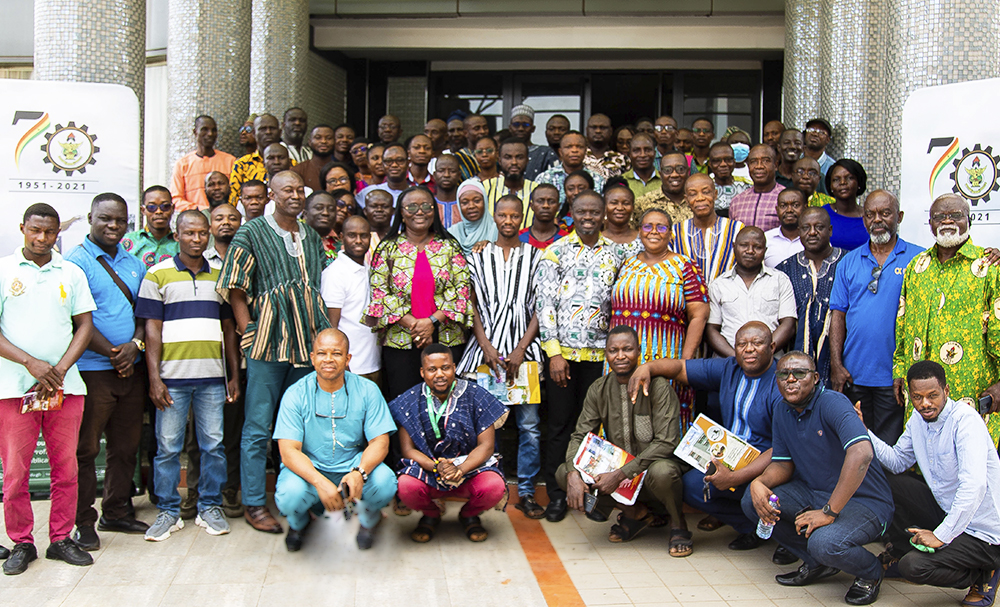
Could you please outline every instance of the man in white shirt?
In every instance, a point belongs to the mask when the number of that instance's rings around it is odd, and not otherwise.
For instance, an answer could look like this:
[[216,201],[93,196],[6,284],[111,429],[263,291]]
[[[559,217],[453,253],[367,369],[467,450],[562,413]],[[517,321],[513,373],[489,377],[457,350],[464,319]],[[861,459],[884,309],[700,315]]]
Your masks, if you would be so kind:
[[735,266],[721,275],[709,285],[710,313],[706,333],[706,340],[715,352],[722,357],[735,357],[734,343],[737,331],[748,322],[757,320],[764,323],[772,332],[776,350],[782,350],[793,343],[796,330],[797,311],[793,288],[787,276],[783,273],[767,267],[763,264],[766,248],[766,240],[763,230],[748,225],[740,231],[735,240]]
[[361,322],[370,300],[369,268],[365,258],[370,246],[371,228],[367,220],[361,216],[349,216],[342,225],[342,252],[323,272],[321,290],[331,324],[345,333],[349,337],[350,371],[371,380],[380,385],[380,349],[376,334]]
[[800,216],[807,206],[805,194],[800,190],[792,188],[787,188],[778,194],[777,211],[781,225],[765,232],[766,242],[766,252],[763,264],[769,268],[775,268],[779,263],[803,250],[803,246],[800,239],[798,224]]
[[[894,446],[890,446],[869,431],[875,454],[884,469],[898,476],[888,476],[896,512],[887,532],[887,550],[880,559],[888,566],[886,576],[898,575],[913,583],[955,588],[971,587],[963,603],[969,607],[987,607],[993,603],[1000,578],[1000,459],[985,425],[973,407],[950,399],[944,368],[935,361],[923,360],[912,365],[907,372],[908,391],[916,413],[909,418],[902,434]],[[919,466],[923,478],[904,473],[915,464]],[[860,405],[856,409],[861,418]]]

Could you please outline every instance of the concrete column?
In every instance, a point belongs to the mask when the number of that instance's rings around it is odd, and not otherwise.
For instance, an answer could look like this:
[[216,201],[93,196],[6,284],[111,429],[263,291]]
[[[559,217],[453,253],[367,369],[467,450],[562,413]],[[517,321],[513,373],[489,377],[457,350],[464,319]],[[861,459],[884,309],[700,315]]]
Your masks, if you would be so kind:
[[785,41],[783,91],[784,103],[782,120],[786,127],[802,129],[809,119],[820,116],[820,85],[821,73],[820,50],[820,26],[821,0],[787,0],[785,4]]
[[168,129],[169,135],[168,174],[176,160],[194,148],[193,123],[195,117],[206,113],[214,118],[220,131],[216,148],[240,157],[244,152],[238,143],[238,130],[249,114],[251,19],[251,0],[170,0],[168,30],[168,61],[169,97]]
[[290,107],[302,105],[306,94],[310,30],[308,0],[252,0],[252,39],[250,85],[250,110],[256,113],[270,112],[281,120],[282,113]]

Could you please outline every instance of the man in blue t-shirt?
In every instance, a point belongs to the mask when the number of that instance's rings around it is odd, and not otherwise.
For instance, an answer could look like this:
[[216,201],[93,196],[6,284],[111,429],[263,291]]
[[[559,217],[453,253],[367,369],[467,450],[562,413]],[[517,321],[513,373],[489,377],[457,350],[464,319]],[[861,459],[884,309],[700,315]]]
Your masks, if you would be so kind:
[[[783,401],[774,378],[774,370],[772,333],[764,323],[752,320],[738,330],[735,337],[735,357],[691,360],[657,359],[638,367],[630,383],[630,394],[635,395],[640,387],[646,390],[652,376],[661,376],[685,383],[698,390],[718,392],[723,419],[717,420],[731,432],[761,451],[761,455],[750,465],[734,472],[717,460],[713,460],[717,472],[708,476],[694,468],[683,475],[685,503],[733,527],[740,535],[728,545],[731,550],[752,550],[762,543],[754,532],[757,517],[749,518],[744,514],[740,502],[749,482],[762,473],[771,460],[771,431],[773,410]],[[780,551],[775,557],[783,564],[794,562],[795,558],[784,560]]]
[[753,480],[743,499],[743,509],[747,516],[772,525],[774,538],[805,563],[796,571],[775,576],[777,583],[788,586],[805,586],[843,570],[857,577],[844,598],[849,605],[868,605],[877,599],[884,570],[875,555],[864,548],[880,536],[893,515],[893,504],[888,484],[880,465],[871,466],[874,454],[868,433],[848,399],[840,393],[820,387],[814,361],[802,352],[794,351],[781,358],[775,373],[779,389],[787,406],[774,410],[771,462],[760,476]]

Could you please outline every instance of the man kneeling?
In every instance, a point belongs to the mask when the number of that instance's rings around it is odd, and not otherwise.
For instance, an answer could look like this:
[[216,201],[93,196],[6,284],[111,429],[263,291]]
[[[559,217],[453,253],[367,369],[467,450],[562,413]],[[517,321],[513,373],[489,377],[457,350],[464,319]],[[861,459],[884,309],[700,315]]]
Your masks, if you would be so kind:
[[430,344],[421,353],[421,375],[424,381],[396,398],[389,405],[392,415],[399,426],[402,464],[398,479],[400,500],[412,509],[424,513],[410,538],[419,543],[430,542],[441,519],[441,511],[435,500],[452,497],[468,500],[459,513],[459,519],[470,541],[482,542],[489,537],[478,516],[501,501],[506,494],[506,486],[495,452],[494,424],[506,415],[508,409],[487,391],[475,384],[456,377],[456,368],[450,348],[439,344]]
[[[367,549],[373,545],[375,527],[381,520],[381,510],[396,493],[396,480],[391,470],[382,463],[388,452],[389,435],[396,430],[386,403],[375,383],[346,371],[350,358],[348,336],[336,329],[326,329],[316,336],[310,358],[315,371],[290,386],[282,398],[273,436],[278,442],[283,464],[276,483],[275,503],[290,525],[285,545],[290,552],[299,550],[311,519],[310,512],[343,510],[346,500],[357,503],[360,528],[357,537],[358,548]],[[346,495],[342,495],[338,488],[346,484]]]
[[[610,330],[606,343],[605,356],[613,373],[602,377],[590,386],[567,451],[566,460],[557,471],[556,478],[567,492],[568,506],[584,512],[584,493],[589,489],[572,463],[579,447],[589,432],[598,433],[602,425],[607,440],[636,457],[617,470],[598,475],[594,486],[602,498],[604,508],[615,506],[623,511],[617,523],[610,528],[609,540],[613,542],[630,541],[654,520],[649,506],[655,503],[663,506],[670,517],[671,531],[670,556],[686,557],[692,552],[691,533],[687,530],[683,512],[683,463],[672,455],[679,440],[679,400],[667,380],[659,377],[652,379],[648,395],[639,393],[633,405],[627,391],[629,380],[638,365],[639,343],[636,332],[630,327],[622,325]],[[628,507],[609,498],[623,481],[633,479],[644,471],[648,472],[635,505]]]

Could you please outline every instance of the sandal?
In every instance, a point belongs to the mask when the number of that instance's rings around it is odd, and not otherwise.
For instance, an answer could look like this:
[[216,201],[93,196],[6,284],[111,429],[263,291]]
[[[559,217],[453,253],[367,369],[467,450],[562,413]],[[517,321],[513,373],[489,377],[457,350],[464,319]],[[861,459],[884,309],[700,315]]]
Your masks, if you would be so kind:
[[480,542],[484,541],[488,538],[488,534],[482,525],[479,516],[465,518],[460,516],[459,520],[465,529],[465,533],[469,540],[475,542]]
[[394,514],[398,516],[407,516],[413,511],[400,500],[398,496],[395,496],[392,501],[392,509]]
[[670,521],[670,516],[653,513],[653,519],[649,526],[652,528],[660,528],[668,525]]
[[521,496],[519,503],[515,505],[515,508],[523,512],[526,518],[536,520],[543,518],[546,510],[536,502],[533,495],[527,495],[522,497]]
[[711,515],[704,517],[697,525],[697,528],[702,531],[711,532],[719,529],[725,526],[726,524]]
[[693,547],[692,532],[684,529],[672,529],[670,533],[669,548],[669,555],[672,557],[681,558],[689,556],[693,553]]
[[609,533],[608,540],[613,543],[618,543],[630,541],[645,529],[650,526],[654,519],[654,517],[650,512],[643,519],[634,519],[619,515],[617,524],[613,524]]
[[426,543],[433,539],[436,528],[440,522],[440,518],[434,518],[426,516],[422,516],[418,522],[417,527],[411,532],[410,536],[412,540],[418,543]]

